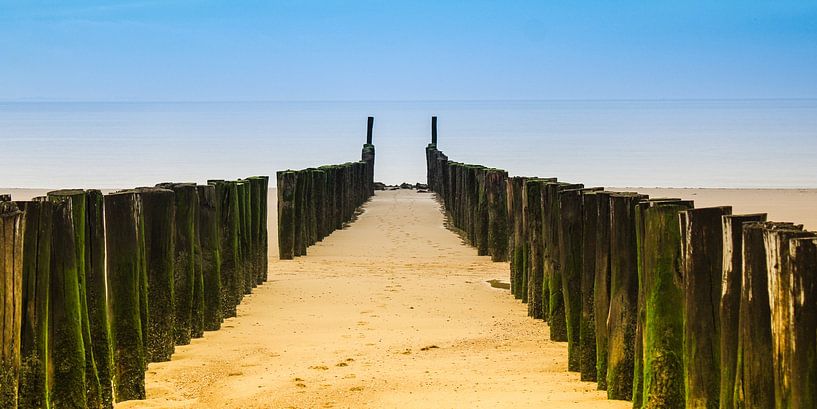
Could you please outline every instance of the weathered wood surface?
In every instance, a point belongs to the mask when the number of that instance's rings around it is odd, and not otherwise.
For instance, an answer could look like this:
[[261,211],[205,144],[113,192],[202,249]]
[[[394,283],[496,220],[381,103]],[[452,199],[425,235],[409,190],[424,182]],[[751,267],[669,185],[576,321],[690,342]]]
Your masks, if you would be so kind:
[[565,308],[565,299],[563,293],[563,279],[561,254],[560,249],[560,204],[559,195],[562,190],[579,189],[584,185],[558,182],[554,179],[548,179],[543,190],[542,200],[543,222],[544,261],[545,275],[547,281],[548,299],[548,319],[551,340],[564,342],[568,341],[567,318]]
[[73,215],[74,233],[74,247],[76,255],[77,281],[79,296],[81,320],[85,358],[86,398],[88,407],[99,407],[101,403],[100,384],[93,352],[94,352],[93,343],[91,336],[90,323],[88,309],[86,275],[91,263],[87,240],[88,227],[87,218],[87,203],[85,190],[76,189],[67,189],[49,192],[47,197],[51,200],[70,200]]
[[[581,281],[581,317],[579,330],[580,334],[580,365],[581,381],[598,381],[597,366],[597,353],[595,304],[596,261],[597,245],[598,241],[597,232],[599,208],[599,201],[607,197],[595,194],[598,192],[585,192],[582,196],[582,237],[581,256],[582,260]],[[603,284],[606,288],[606,277]]]
[[811,238],[793,239],[790,243],[790,269],[792,280],[793,346],[791,360],[790,385],[791,396],[790,407],[795,408],[812,408],[817,407],[817,338],[815,334],[817,330],[817,239]]
[[522,189],[526,178],[522,177],[512,177],[507,184],[507,195],[509,219],[512,226],[512,233],[509,240],[510,254],[510,278],[511,292],[517,300],[522,298],[521,289],[529,243],[525,236],[525,228],[522,200]]
[[775,408],[792,408],[792,395],[791,391],[793,355],[796,347],[794,340],[795,331],[794,304],[794,297],[800,297],[800,293],[794,293],[792,270],[789,259],[790,249],[790,240],[800,238],[810,238],[817,237],[815,233],[804,231],[798,227],[790,229],[768,229],[764,231],[764,242],[766,249],[766,254],[768,274],[768,285],[771,319],[771,330]]
[[638,249],[636,239],[636,223],[635,216],[637,204],[646,197],[633,193],[611,193],[610,198],[610,302],[607,325],[608,341],[607,386],[608,398],[612,399],[631,400],[633,391],[635,329],[637,317],[638,289]]
[[209,185],[198,185],[197,190],[199,198],[198,229],[201,254],[201,262],[204,285],[203,295],[204,303],[203,329],[207,331],[219,330],[223,319],[221,268],[221,252],[220,219],[218,209],[220,201],[215,186]]
[[[116,401],[145,398],[145,385],[144,380],[145,360],[140,299],[142,290],[141,279],[145,249],[141,237],[142,218],[140,201],[137,193],[133,191],[125,191],[104,196],[108,271],[108,283],[110,303],[112,345],[114,357],[114,389]],[[64,407],[75,407],[68,403]],[[56,319],[52,322],[66,321]],[[55,232],[58,225],[55,221]]]
[[489,169],[486,174],[485,180],[488,212],[488,252],[491,256],[491,260],[496,262],[508,260],[509,231],[508,214],[506,204],[506,195],[507,191],[506,186],[508,176],[506,171],[495,169]]
[[593,264],[595,268],[593,290],[593,306],[596,346],[596,376],[599,390],[607,390],[607,353],[608,333],[607,322],[610,304],[610,276],[611,272],[610,237],[610,192],[600,191],[588,193],[588,197],[594,197],[596,211],[595,236],[595,259]]
[[680,216],[682,231],[682,266],[684,295],[683,308],[684,323],[683,356],[685,387],[685,397],[688,407],[719,409],[721,364],[720,353],[720,299],[722,294],[723,254],[723,217],[731,214],[731,206],[692,209],[682,212]]
[[[21,365],[19,381],[19,408],[39,408],[48,407],[49,400],[47,379],[48,375],[47,365],[48,355],[48,327],[51,245],[54,204],[46,201],[16,202],[24,214],[23,264],[21,348]],[[4,401],[3,406],[14,407]],[[5,251],[5,245],[0,247],[0,251]],[[7,386],[5,379],[3,385]]]
[[547,287],[544,281],[542,226],[542,214],[541,191],[544,181],[537,179],[527,179],[524,184],[523,205],[525,213],[524,220],[526,225],[527,241],[529,245],[529,251],[525,274],[527,278],[527,296],[523,300],[527,299],[528,315],[537,319],[547,319],[543,294]]
[[2,298],[3,328],[0,334],[0,387],[0,406],[12,408],[17,407],[19,394],[18,389],[18,379],[20,375],[23,295],[23,238],[25,234],[25,227],[24,216],[15,203],[8,201],[0,201],[0,269],[3,285]]

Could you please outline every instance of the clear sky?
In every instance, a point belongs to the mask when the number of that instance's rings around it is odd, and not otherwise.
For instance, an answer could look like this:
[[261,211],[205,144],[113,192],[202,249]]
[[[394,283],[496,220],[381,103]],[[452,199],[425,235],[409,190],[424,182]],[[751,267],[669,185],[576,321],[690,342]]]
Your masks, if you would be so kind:
[[113,100],[371,100],[755,98],[817,98],[817,1],[543,1],[212,1],[174,0],[116,1],[0,0],[0,99]]

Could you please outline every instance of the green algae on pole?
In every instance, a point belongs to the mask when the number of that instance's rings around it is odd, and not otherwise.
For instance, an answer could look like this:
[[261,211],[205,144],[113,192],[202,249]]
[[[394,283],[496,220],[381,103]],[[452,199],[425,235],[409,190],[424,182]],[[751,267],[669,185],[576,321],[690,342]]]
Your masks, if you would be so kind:
[[20,374],[23,295],[23,242],[25,231],[24,216],[15,203],[3,200],[0,204],[0,271],[4,289],[0,296],[2,301],[3,323],[3,328],[0,334],[0,370],[0,406],[11,408],[17,407],[19,394],[18,389],[18,381]]
[[731,207],[713,207],[687,210],[679,214],[682,231],[682,271],[684,319],[683,356],[685,387],[685,397],[688,407],[719,408],[720,390],[720,298],[722,293],[723,255],[723,217],[731,214]]
[[523,278],[529,242],[526,238],[522,199],[523,198],[522,191],[526,178],[522,177],[511,177],[507,185],[508,192],[507,197],[510,218],[513,229],[511,236],[510,257],[510,276],[511,292],[517,300],[522,298],[521,290],[523,286],[522,282]]
[[238,212],[237,191],[235,183],[221,180],[211,180],[207,183],[215,186],[218,203],[219,229],[220,242],[221,272],[222,314],[224,318],[236,317],[236,307],[239,301],[239,292],[243,292],[243,286],[240,282],[240,275],[237,268],[237,264],[240,259],[239,255],[238,232]]
[[790,376],[791,384],[791,408],[810,408],[817,407],[817,352],[817,341],[814,336],[817,331],[817,274],[817,239],[811,238],[793,239],[790,243],[790,266],[793,286],[792,293],[799,296],[793,298],[792,310],[793,316],[793,348],[791,360],[791,372]]
[[55,207],[52,220],[51,275],[49,297],[49,371],[54,371],[50,374],[49,397],[51,407],[87,407],[86,368],[79,289],[73,213],[70,200],[55,201]]
[[609,399],[628,400],[632,398],[633,388],[634,360],[635,330],[637,315],[638,279],[638,257],[636,237],[636,222],[635,218],[636,206],[646,196],[633,193],[610,193],[610,302],[607,327],[608,338],[607,353],[607,394]]
[[104,199],[108,272],[108,282],[111,318],[111,330],[114,358],[114,383],[115,401],[120,401],[145,398],[145,358],[141,312],[141,290],[142,260],[144,256],[144,242],[140,229],[142,221],[140,198],[135,191],[124,191],[106,195]]
[[223,312],[221,290],[221,265],[219,228],[220,222],[217,211],[218,199],[215,186],[211,185],[198,185],[197,189],[199,198],[198,229],[201,254],[201,261],[203,281],[203,297],[204,301],[203,320],[203,329],[207,331],[214,331],[220,329]]
[[644,231],[643,242],[641,246],[643,269],[642,287],[645,311],[645,318],[643,330],[643,407],[663,407],[672,408],[685,406],[683,358],[683,295],[681,261],[681,227],[679,223],[679,212],[692,208],[692,203],[687,201],[651,201],[649,207],[642,211]]
[[[582,356],[580,334],[582,310],[582,296],[581,287],[583,270],[582,263],[583,228],[582,223],[583,219],[582,198],[583,192],[596,191],[602,188],[591,188],[587,189],[566,189],[559,192],[559,221],[558,225],[559,235],[559,260],[562,277],[562,288],[564,300],[566,325],[568,342],[568,370],[577,372],[581,371],[581,360]],[[588,372],[592,372],[588,367]]]
[[148,322],[141,324],[148,327],[145,352],[149,362],[160,362],[169,361],[175,350],[175,336],[174,319],[176,312],[174,298],[174,263],[176,255],[175,248],[175,195],[172,190],[160,188],[137,188],[137,192],[141,201],[141,209],[144,220],[145,253],[149,303]]
[[194,301],[197,274],[195,258],[196,234],[196,216],[198,205],[198,197],[195,184],[187,183],[163,183],[156,186],[174,191],[175,212],[174,237],[174,304],[175,311],[174,328],[176,346],[189,344],[193,335]]
[[74,228],[77,275],[82,329],[85,355],[87,399],[88,407],[99,407],[101,402],[100,389],[100,384],[93,353],[94,349],[90,329],[90,322],[88,314],[86,271],[90,266],[90,258],[86,246],[87,225],[86,202],[86,194],[84,190],[76,189],[68,189],[48,192],[47,196],[51,200],[61,200],[66,199],[70,201],[73,215]]
[[[21,335],[21,360],[19,384],[19,397],[18,406],[24,408],[48,408],[48,387],[47,383],[48,373],[48,349],[47,345],[50,272],[51,244],[54,204],[47,201],[16,202],[24,213],[23,264]],[[4,251],[5,247],[0,245],[0,251]],[[2,402],[5,408],[9,402]]]
[[727,215],[723,217],[723,250],[722,295],[720,299],[719,317],[720,325],[720,395],[719,402],[721,408],[735,408],[734,393],[737,359],[739,314],[743,264],[742,247],[743,224],[749,222],[763,222],[767,219],[765,214],[753,214],[749,215]]
[[100,403],[102,408],[113,408],[114,401],[112,384],[113,370],[110,327],[106,275],[106,262],[103,194],[98,190],[86,190],[86,252],[87,256],[86,272],[86,295],[91,336],[93,347],[93,354],[100,386]]
[[799,228],[791,229],[768,229],[764,231],[764,241],[766,248],[771,319],[772,349],[775,408],[792,408],[791,380],[793,351],[800,346],[795,344],[793,339],[795,334],[793,313],[795,304],[793,297],[801,297],[800,293],[793,293],[793,279],[789,256],[790,240],[801,238],[814,238],[816,233],[805,231]]
[[597,381],[598,377],[597,370],[597,355],[595,317],[595,294],[596,258],[598,211],[600,197],[605,200],[607,196],[600,196],[591,191],[583,193],[581,198],[582,215],[582,241],[581,250],[582,265],[580,285],[581,289],[581,316],[579,329],[580,351],[580,376],[582,381]]
[[276,172],[277,184],[278,237],[279,251],[279,259],[284,260],[294,259],[294,252],[296,229],[295,210],[296,180],[297,174],[293,171],[280,171]]
[[767,408],[774,407],[775,400],[774,371],[771,326],[771,313],[769,299],[768,274],[764,230],[777,229],[802,229],[802,226],[796,226],[790,223],[763,222],[765,223],[743,223],[743,261],[737,355],[734,402],[736,408]]
[[550,178],[545,185],[542,198],[544,243],[545,276],[547,281],[548,297],[548,321],[550,328],[550,339],[554,341],[568,342],[567,320],[565,306],[565,298],[563,292],[561,255],[560,248],[560,204],[559,193],[564,190],[584,188],[583,184],[573,184],[558,182]]
[[593,289],[593,304],[596,346],[596,376],[599,390],[607,390],[607,350],[608,334],[607,321],[610,304],[610,276],[611,272],[610,265],[610,192],[601,191],[588,193],[595,198],[596,206],[595,241],[595,259],[594,263],[595,271]]

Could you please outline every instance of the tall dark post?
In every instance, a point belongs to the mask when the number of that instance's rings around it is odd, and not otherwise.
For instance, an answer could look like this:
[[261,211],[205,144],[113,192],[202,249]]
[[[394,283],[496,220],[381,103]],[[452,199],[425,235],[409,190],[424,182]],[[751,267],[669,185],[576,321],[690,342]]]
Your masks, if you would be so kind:
[[373,143],[372,140],[373,129],[374,121],[374,117],[370,116],[368,117],[367,128],[367,141],[366,143],[371,145]]
[[432,116],[431,129],[431,136],[432,134],[431,144],[435,145],[436,147],[437,141],[437,116]]

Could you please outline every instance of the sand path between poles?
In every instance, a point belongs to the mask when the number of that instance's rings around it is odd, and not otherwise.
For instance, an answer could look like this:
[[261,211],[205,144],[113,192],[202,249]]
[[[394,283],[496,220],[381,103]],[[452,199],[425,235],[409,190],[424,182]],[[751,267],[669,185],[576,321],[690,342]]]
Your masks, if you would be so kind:
[[433,195],[404,190],[378,192],[355,222],[308,249],[309,255],[292,261],[277,261],[274,200],[270,200],[270,280],[255,289],[239,306],[238,317],[225,320],[221,331],[208,332],[188,346],[178,346],[171,362],[150,364],[147,375],[147,400],[120,403],[117,407],[346,408],[536,408],[630,408],[630,402],[608,401],[605,392],[596,391],[596,383],[580,382],[578,373],[567,373],[567,344],[550,342],[546,323],[526,317],[526,306],[513,299],[508,290],[490,286],[489,279],[508,280],[508,263],[492,263],[488,257],[480,257],[454,233],[444,227],[444,217]]

